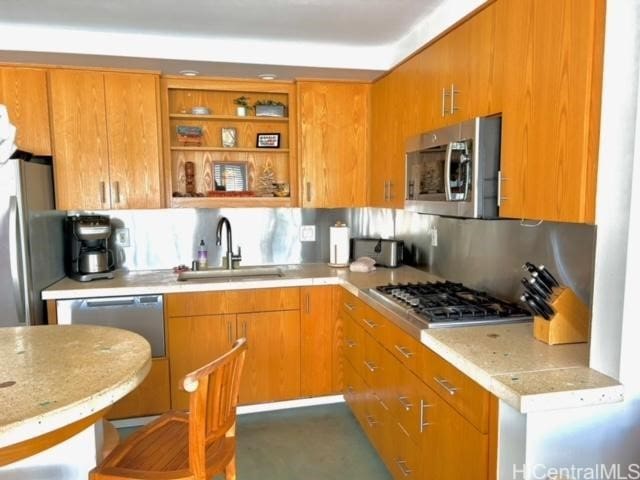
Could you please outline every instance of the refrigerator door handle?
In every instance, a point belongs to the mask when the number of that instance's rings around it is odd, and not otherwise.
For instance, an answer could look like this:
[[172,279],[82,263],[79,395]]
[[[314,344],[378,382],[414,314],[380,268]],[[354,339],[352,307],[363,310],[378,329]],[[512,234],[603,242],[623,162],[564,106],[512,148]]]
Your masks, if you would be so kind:
[[20,256],[19,247],[20,241],[19,237],[18,214],[18,204],[16,196],[11,196],[9,200],[9,241],[10,263],[11,276],[14,296],[16,304],[16,309],[20,323],[26,323],[23,293],[20,270]]

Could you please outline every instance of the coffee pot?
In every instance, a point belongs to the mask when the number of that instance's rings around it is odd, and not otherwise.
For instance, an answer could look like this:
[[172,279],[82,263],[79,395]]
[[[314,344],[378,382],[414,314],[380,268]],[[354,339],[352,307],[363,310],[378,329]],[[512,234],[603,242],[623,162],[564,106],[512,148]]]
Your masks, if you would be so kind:
[[111,235],[111,225],[109,217],[100,215],[78,215],[65,218],[65,268],[68,277],[81,281],[88,281],[103,278],[114,278],[114,264],[113,253],[108,247],[108,240]]

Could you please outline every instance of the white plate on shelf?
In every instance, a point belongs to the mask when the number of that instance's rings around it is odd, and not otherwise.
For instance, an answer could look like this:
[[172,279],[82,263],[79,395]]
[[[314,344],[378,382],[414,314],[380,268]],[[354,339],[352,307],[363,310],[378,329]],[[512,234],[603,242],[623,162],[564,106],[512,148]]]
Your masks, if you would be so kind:
[[208,107],[201,106],[191,107],[191,114],[198,115],[208,115],[212,112],[211,111]]

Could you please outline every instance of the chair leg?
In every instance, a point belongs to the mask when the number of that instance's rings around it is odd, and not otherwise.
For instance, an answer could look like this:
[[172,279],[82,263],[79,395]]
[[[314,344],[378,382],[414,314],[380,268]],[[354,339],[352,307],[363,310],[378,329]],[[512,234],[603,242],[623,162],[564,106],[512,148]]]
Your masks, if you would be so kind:
[[225,480],[236,480],[236,457],[235,454],[225,468]]

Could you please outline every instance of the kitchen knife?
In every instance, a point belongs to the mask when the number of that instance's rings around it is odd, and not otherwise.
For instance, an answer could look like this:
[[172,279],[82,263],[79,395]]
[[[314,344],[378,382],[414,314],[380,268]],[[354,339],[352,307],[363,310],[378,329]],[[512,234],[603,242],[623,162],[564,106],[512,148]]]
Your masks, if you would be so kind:
[[546,284],[551,284],[555,287],[559,287],[560,285],[558,281],[555,278],[544,265],[539,265],[538,270],[540,277],[544,278]]
[[533,303],[538,311],[541,312],[546,319],[550,319],[555,313],[553,309],[542,299],[536,295],[528,293],[524,293],[525,298],[529,304]]
[[555,279],[542,264],[542,270],[530,262],[524,262],[523,269],[527,270],[531,275],[534,278],[538,279],[540,283],[544,284],[548,291],[551,292],[553,288],[559,285]]
[[536,279],[528,279],[524,277],[521,280],[521,282],[524,287],[524,291],[531,294],[537,295],[545,300],[547,300],[551,295],[547,292],[536,283],[531,283]]
[[538,295],[542,297],[546,300],[550,299],[552,293],[551,289],[549,289],[547,285],[542,282],[539,278],[535,277],[529,280],[531,287]]
[[534,314],[534,315],[539,316],[547,320],[551,319],[550,318],[546,313],[539,310],[537,306],[534,301],[529,298],[526,294],[523,294],[520,298],[522,302],[524,302],[528,307]]

